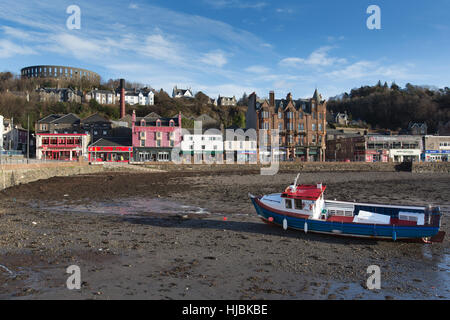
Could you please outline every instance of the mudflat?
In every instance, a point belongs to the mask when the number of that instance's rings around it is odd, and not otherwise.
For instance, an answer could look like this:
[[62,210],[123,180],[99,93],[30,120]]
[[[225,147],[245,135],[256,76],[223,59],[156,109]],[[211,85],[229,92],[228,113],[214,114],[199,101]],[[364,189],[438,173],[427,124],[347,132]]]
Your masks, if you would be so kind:
[[[265,224],[256,215],[247,194],[263,194],[280,192],[295,179],[297,172],[286,170],[272,176],[261,176],[258,170],[194,170],[159,173],[153,172],[121,171],[47,179],[0,191],[0,298],[5,299],[450,299],[449,223],[444,213],[441,229],[448,234],[443,243],[429,244],[351,239],[287,230]],[[440,205],[443,211],[450,211],[450,174],[394,172],[301,172],[299,183],[324,183],[327,187],[325,198],[351,201],[411,205]],[[68,290],[65,284],[69,275],[65,270],[71,265],[78,265],[81,271],[81,290]],[[378,265],[381,271],[381,290],[369,290],[366,286],[369,265]]]

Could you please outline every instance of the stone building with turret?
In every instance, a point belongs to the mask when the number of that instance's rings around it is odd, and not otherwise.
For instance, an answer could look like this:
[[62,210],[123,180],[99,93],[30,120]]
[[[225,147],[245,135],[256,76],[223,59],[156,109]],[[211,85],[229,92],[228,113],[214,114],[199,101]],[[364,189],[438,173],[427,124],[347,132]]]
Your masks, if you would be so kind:
[[[316,89],[311,99],[300,99],[294,100],[291,93],[288,94],[285,99],[275,99],[275,94],[272,90],[269,94],[269,99],[259,100],[254,92],[250,95],[246,117],[246,125],[247,129],[255,129],[258,134],[259,158],[263,157],[272,156],[278,157],[280,161],[297,159],[301,161],[325,161],[326,112],[326,103]],[[273,138],[269,138],[277,129],[279,133],[278,140],[278,146],[272,146]],[[260,135],[262,129],[266,135]]]

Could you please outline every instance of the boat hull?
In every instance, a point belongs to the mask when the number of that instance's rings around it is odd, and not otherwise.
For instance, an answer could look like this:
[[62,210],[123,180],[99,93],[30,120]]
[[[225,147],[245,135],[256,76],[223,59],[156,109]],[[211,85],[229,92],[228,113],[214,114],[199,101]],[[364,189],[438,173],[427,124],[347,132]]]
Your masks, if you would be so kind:
[[280,211],[272,208],[261,202],[259,198],[255,197],[250,197],[258,215],[263,221],[277,225],[283,226],[283,222],[286,218],[288,228],[310,232],[361,238],[388,239],[394,240],[407,239],[413,239],[430,238],[436,235],[439,231],[439,226],[406,226],[390,225],[368,224],[342,222],[308,219],[308,217],[295,216],[284,214]]

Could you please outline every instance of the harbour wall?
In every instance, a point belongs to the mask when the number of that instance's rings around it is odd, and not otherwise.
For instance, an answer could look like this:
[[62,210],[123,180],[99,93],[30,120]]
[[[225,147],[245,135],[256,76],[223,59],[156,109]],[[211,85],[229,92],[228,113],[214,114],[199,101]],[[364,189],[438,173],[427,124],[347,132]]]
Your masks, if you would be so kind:
[[87,174],[101,172],[104,170],[103,166],[93,166],[86,163],[33,163],[29,164],[6,164],[0,166],[0,190],[2,190],[16,185],[23,184],[39,180],[46,179],[57,176],[70,176],[82,174]]

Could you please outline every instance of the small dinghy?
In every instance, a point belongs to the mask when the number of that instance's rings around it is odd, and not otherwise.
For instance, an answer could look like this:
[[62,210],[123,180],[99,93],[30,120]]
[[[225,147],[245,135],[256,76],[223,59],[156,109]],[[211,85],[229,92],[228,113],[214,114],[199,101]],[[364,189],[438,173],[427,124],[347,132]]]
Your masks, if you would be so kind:
[[420,207],[374,204],[324,200],[324,194],[326,187],[320,183],[316,185],[297,185],[298,174],[294,184],[287,187],[284,192],[266,195],[259,197],[249,195],[259,217],[265,222],[281,226],[286,230],[288,228],[302,230],[306,233],[311,232],[345,236],[370,238],[379,239],[404,240],[408,239],[421,240],[428,243],[433,242],[441,242],[445,235],[444,231],[439,231],[441,222],[441,215],[439,207],[434,206]]

